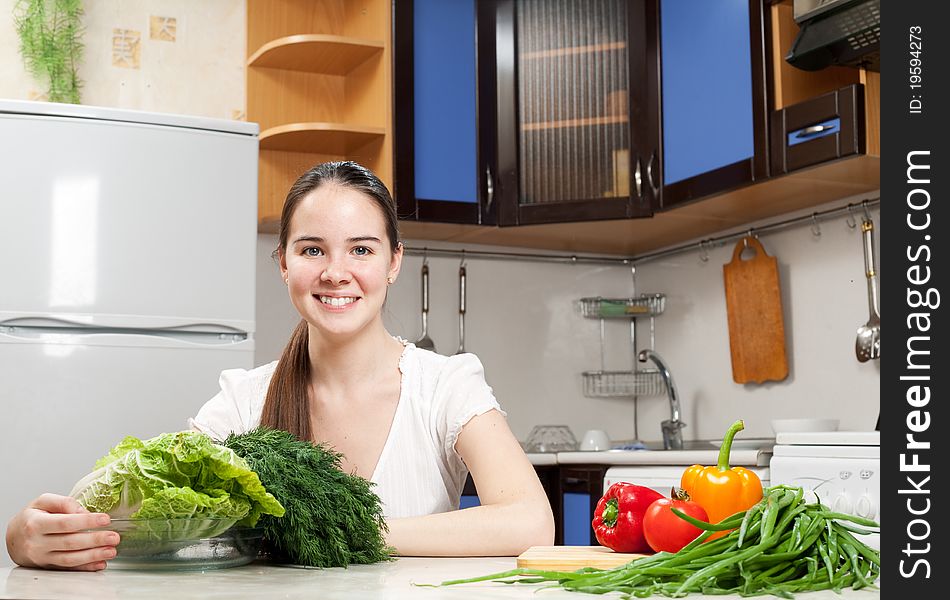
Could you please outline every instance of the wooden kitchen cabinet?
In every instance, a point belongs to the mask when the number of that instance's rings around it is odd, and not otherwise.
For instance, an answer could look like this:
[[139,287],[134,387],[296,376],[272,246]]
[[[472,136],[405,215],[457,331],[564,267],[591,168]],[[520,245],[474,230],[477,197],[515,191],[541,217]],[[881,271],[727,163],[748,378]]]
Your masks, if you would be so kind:
[[646,43],[644,1],[602,0],[587,4],[517,0],[395,0],[395,95],[396,195],[403,217],[412,221],[512,225],[651,215],[650,198],[631,196],[633,133],[645,119],[635,119],[633,111],[643,104],[644,87],[628,84],[641,78]]
[[[646,45],[648,74],[632,77],[653,87],[655,106],[641,105],[628,95],[633,122],[630,139],[651,151],[650,140],[655,140],[659,158],[648,175],[641,153],[640,183],[655,212],[651,218],[629,218],[616,207],[620,199],[602,198],[550,203],[520,201],[518,143],[501,144],[501,137],[517,140],[519,133],[514,119],[502,120],[498,105],[516,106],[517,94],[503,94],[495,78],[513,77],[516,59],[512,46],[482,61],[483,53],[515,35],[509,19],[508,31],[495,20],[489,38],[479,37],[478,152],[485,153],[485,145],[496,148],[507,167],[503,169],[480,153],[477,171],[494,164],[492,215],[481,214],[481,220],[445,222],[425,215],[420,206],[417,219],[402,221],[403,234],[409,238],[547,249],[565,252],[590,252],[634,256],[690,240],[696,240],[732,229],[858,194],[874,192],[880,188],[880,74],[840,66],[809,73],[793,68],[784,61],[797,32],[790,0],[749,2],[749,65],[755,82],[750,103],[752,156],[745,157],[725,152],[705,166],[694,166],[694,174],[679,180],[677,162],[689,165],[689,157],[681,158],[662,133],[661,100],[667,114],[689,112],[689,104],[684,108],[668,104],[674,91],[666,89],[661,96],[662,12],[671,13],[673,4],[656,0],[626,2],[628,14],[645,11],[656,25],[645,30],[659,38]],[[775,135],[768,125],[775,112],[855,84],[863,85],[865,151],[793,169],[768,169],[776,154],[768,149]],[[484,11],[513,10],[513,1],[478,2],[479,36],[488,36],[481,26],[489,19],[480,17]],[[630,164],[630,193],[636,193],[636,150]],[[501,224],[517,223],[518,227],[481,227],[464,223],[491,223],[493,218]],[[478,202],[485,208],[486,180],[478,183]],[[692,93],[700,102],[713,83]],[[702,151],[715,147],[704,140],[695,147]],[[714,120],[701,105],[693,111]],[[490,108],[499,114],[489,113],[488,126],[481,114]],[[400,153],[402,159],[411,161],[413,156]],[[655,127],[646,133],[635,127]],[[397,190],[402,179],[397,169]],[[625,51],[633,57],[633,44]],[[495,72],[483,72],[491,64]],[[487,100],[482,87],[490,89]],[[763,47],[765,60],[758,60]]]
[[355,160],[373,170],[388,186],[392,186],[391,33],[391,4],[384,0],[247,0],[247,120],[260,123],[259,200],[259,231],[276,232],[284,198],[292,183],[306,170],[315,164],[329,160]]
[[[508,225],[523,225],[640,217],[767,177],[768,126],[765,75],[765,33],[761,1],[692,3],[687,0],[601,0],[585,4],[583,20],[577,3],[529,0],[465,0],[443,4],[434,0],[396,0],[395,37],[397,195],[402,213],[415,220]],[[449,32],[431,26],[438,20]]]

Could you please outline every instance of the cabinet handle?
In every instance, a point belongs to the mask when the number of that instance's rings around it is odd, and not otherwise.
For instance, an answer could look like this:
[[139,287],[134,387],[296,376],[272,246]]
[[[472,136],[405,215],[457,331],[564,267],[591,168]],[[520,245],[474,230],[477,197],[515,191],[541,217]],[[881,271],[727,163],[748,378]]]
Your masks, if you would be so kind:
[[806,128],[796,134],[796,138],[803,138],[812,136],[834,128],[834,125],[814,125]]
[[647,166],[647,179],[655,197],[659,196],[658,184],[654,183],[653,165],[656,160],[657,156],[655,150],[651,155],[650,159]]
[[493,203],[494,193],[493,177],[492,176],[490,166],[486,168],[486,206],[485,211],[489,212]]
[[641,162],[640,157],[638,154],[636,157],[636,164],[634,178],[636,194],[638,200],[642,199],[642,185]]

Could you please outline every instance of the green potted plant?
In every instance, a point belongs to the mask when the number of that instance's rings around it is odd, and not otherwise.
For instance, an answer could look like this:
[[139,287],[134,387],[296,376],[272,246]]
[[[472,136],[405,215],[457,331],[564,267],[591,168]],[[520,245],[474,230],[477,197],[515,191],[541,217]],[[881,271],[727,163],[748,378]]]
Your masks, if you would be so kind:
[[81,0],[17,0],[14,6],[14,20],[20,40],[20,51],[27,69],[34,77],[48,82],[48,100],[55,102],[79,103],[82,83],[78,76],[77,67],[81,57],[83,48],[81,39],[83,31],[81,20],[83,9]]

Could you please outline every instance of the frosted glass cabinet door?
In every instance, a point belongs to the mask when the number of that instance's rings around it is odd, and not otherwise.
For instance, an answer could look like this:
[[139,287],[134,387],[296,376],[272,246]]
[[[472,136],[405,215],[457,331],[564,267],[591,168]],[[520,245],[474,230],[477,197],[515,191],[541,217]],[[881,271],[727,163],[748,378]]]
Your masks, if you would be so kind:
[[[513,0],[513,16],[514,116],[513,132],[507,134],[516,150],[513,157],[517,165],[517,223],[524,223],[649,216],[651,203],[642,184],[649,145],[645,127],[635,122],[634,111],[648,106],[655,92],[645,77],[647,38],[645,3],[622,0],[591,0],[583,2],[566,2],[554,0]],[[506,127],[499,125],[499,171],[506,172],[504,154]],[[498,48],[499,88],[507,84],[501,79],[503,48]],[[639,185],[635,168],[639,158]],[[499,21],[507,15],[499,10]]]

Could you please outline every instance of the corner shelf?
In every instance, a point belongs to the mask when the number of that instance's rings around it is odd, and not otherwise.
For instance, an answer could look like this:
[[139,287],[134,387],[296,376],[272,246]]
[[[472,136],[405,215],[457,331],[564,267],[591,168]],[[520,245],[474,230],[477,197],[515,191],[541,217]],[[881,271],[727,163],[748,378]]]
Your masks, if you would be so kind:
[[284,69],[333,75],[344,75],[373,56],[381,54],[384,47],[383,42],[345,36],[325,34],[297,34],[276,39],[262,45],[247,61],[247,66]]
[[316,147],[323,153],[344,155],[348,154],[372,141],[383,138],[386,134],[386,129],[382,127],[358,126],[339,123],[317,122],[295,123],[272,127],[261,132],[259,137],[261,150],[276,150],[296,152],[313,152]]
[[270,233],[276,228],[285,194],[296,179],[316,163],[331,160],[356,160],[376,173],[391,190],[392,186],[392,64],[392,0],[362,0],[358,3],[339,0],[246,0],[246,118],[260,124],[258,179],[258,231]]

